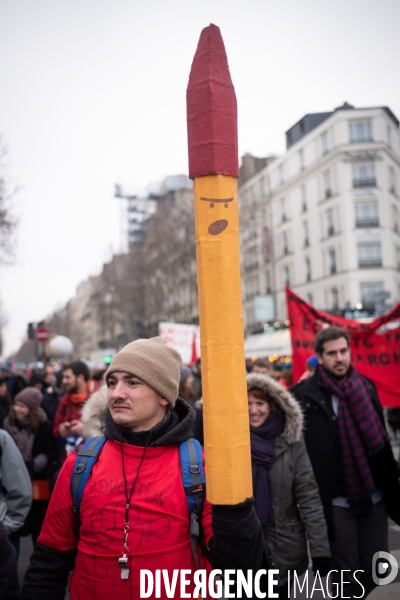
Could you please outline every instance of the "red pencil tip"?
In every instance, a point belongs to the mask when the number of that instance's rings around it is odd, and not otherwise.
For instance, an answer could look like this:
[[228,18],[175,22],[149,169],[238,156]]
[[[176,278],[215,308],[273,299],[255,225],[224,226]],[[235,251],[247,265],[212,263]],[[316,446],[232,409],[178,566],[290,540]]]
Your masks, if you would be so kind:
[[226,53],[220,30],[217,26],[211,24],[202,30],[190,73],[187,91],[187,115],[189,162],[189,175],[192,179],[198,176],[213,174],[225,174],[239,177],[237,127],[237,108],[235,92],[230,75]]

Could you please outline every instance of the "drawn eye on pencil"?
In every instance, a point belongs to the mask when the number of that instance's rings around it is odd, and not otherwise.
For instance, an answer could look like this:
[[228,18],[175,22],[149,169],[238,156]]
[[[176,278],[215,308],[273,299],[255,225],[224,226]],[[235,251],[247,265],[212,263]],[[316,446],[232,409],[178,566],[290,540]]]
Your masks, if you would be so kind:
[[[208,233],[211,235],[217,235],[221,233],[226,229],[228,225],[228,221],[225,219],[220,219],[210,224],[208,228]],[[224,199],[218,199],[212,198],[200,197],[201,201],[209,202],[210,208],[214,208],[215,204],[224,204],[224,208],[228,208],[230,202],[232,202],[234,198],[233,197]]]

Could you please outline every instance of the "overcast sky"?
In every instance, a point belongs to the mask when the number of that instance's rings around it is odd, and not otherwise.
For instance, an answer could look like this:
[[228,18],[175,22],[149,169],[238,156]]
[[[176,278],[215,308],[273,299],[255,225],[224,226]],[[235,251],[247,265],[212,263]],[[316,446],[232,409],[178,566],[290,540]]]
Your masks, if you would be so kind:
[[27,322],[40,320],[74,295],[76,286],[89,275],[99,273],[104,262],[121,249],[119,200],[113,198],[114,182],[140,187],[171,174],[187,173],[187,149],[185,93],[191,64],[201,30],[211,22],[221,27],[238,101],[240,155],[247,151],[259,156],[285,152],[284,132],[307,112],[329,111],[347,101],[358,107],[387,105],[400,118],[399,37],[400,4],[398,0],[255,0],[203,0],[197,3],[186,0],[0,0],[0,129],[9,149],[8,177],[20,188],[14,200],[14,212],[19,218],[15,264],[0,270],[0,293],[9,322],[5,330],[6,354],[17,349],[26,332]]

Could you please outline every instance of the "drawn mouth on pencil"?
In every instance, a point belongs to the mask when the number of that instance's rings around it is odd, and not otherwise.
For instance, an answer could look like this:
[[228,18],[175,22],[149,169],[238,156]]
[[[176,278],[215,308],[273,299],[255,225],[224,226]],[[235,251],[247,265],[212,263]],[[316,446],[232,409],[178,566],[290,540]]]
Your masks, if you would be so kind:
[[[226,229],[228,225],[228,221],[225,219],[220,219],[210,224],[208,228],[208,233],[211,235],[217,235],[221,233]],[[209,202],[210,208],[214,208],[215,204],[224,204],[224,208],[228,208],[228,203],[232,202],[234,198],[218,199],[202,197],[199,199],[202,201]]]

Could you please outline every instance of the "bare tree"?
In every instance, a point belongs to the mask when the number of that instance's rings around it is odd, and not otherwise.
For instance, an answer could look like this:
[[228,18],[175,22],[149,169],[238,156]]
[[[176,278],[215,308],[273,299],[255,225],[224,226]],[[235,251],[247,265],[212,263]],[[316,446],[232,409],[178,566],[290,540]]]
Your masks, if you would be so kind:
[[10,203],[15,191],[11,192],[9,183],[6,178],[6,164],[7,150],[3,138],[0,133],[0,265],[5,264],[10,264],[13,258],[14,242],[13,234],[17,223],[16,217],[12,215]]
[[0,357],[3,353],[3,330],[6,325],[7,325],[8,321],[8,317],[4,309],[3,303],[0,297]]

